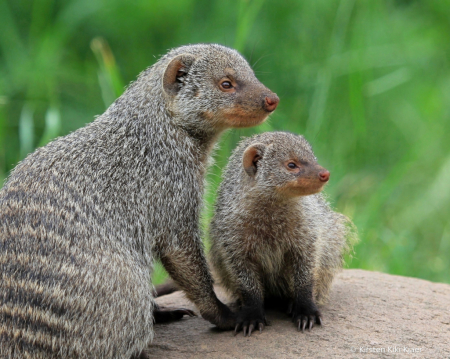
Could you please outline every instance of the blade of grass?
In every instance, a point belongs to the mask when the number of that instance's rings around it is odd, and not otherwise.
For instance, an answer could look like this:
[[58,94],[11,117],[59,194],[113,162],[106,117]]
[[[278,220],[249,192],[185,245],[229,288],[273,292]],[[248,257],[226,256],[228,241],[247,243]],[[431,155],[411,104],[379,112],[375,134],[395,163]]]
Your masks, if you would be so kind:
[[239,5],[237,24],[236,35],[234,46],[235,49],[240,52],[243,52],[245,44],[247,40],[249,32],[261,8],[264,3],[264,0],[240,0]]
[[26,52],[25,47],[19,33],[18,27],[10,10],[6,1],[0,1],[0,46],[2,55],[6,62],[8,68],[10,72],[14,72],[14,70],[19,70],[21,66],[20,65],[26,60]]
[[47,110],[45,117],[45,127],[44,132],[39,142],[38,146],[43,146],[45,145],[60,134],[61,126],[61,118],[59,109],[55,106],[50,106]]
[[19,130],[20,152],[20,157],[23,158],[28,154],[32,152],[34,148],[34,129],[33,110],[29,104],[25,104],[22,109],[19,121]]
[[450,182],[450,156],[448,156],[446,160],[435,177],[435,180],[429,184],[428,188],[424,188],[422,193],[419,198],[398,215],[398,224],[400,228],[408,227],[410,231],[419,226],[420,226],[432,216],[441,211],[450,201],[450,188],[448,185]]
[[161,263],[159,261],[154,263],[154,268],[152,278],[152,283],[153,285],[157,285],[162,283],[168,278],[168,274],[165,270]]
[[52,10],[53,0],[39,0],[41,1],[36,1],[32,3],[32,16],[29,34],[29,37],[32,42],[38,40],[42,35],[42,33],[45,28],[51,21],[51,14]]
[[91,40],[91,48],[96,58],[99,65],[98,77],[103,99],[106,107],[107,107],[118,97],[122,94],[125,86],[120,74],[120,72],[116,64],[114,56],[106,40],[102,38],[98,37]]
[[[4,143],[6,122],[5,109],[4,105],[5,105],[7,101],[5,97],[1,96],[0,97],[0,145]],[[5,146],[0,146],[0,188],[2,187],[5,176],[6,171],[5,162]]]
[[321,127],[324,120],[324,116],[327,105],[329,94],[329,90],[332,84],[333,70],[333,60],[335,56],[343,51],[345,42],[345,37],[349,24],[350,17],[353,10],[355,1],[353,0],[341,0],[341,1],[336,13],[334,24],[331,34],[331,39],[328,48],[328,58],[326,64],[318,71],[317,76],[316,84],[307,121],[306,133],[308,137],[315,138],[320,130]]

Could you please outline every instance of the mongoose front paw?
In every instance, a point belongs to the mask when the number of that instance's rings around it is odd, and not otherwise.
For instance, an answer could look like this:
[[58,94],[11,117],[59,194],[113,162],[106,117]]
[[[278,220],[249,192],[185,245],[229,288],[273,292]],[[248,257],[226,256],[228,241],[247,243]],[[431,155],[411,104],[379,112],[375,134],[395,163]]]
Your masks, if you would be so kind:
[[308,307],[290,304],[288,311],[288,315],[292,315],[292,320],[296,326],[298,331],[304,331],[307,326],[309,331],[313,328],[314,324],[316,323],[322,326],[323,322],[322,316],[319,310],[318,311],[314,304]]
[[225,305],[218,300],[218,306],[217,311],[211,312],[201,312],[202,317],[218,327],[219,329],[226,330],[230,330],[235,327],[236,319],[236,315]]
[[235,313],[231,312],[231,310],[227,307],[226,306],[227,309],[226,313],[223,313],[217,325],[220,329],[227,330],[232,330],[236,322],[236,317]]
[[244,336],[251,336],[251,334],[255,329],[259,329],[260,334],[266,325],[270,325],[265,317],[264,310],[260,308],[243,307],[237,315],[236,326],[235,325],[234,335],[236,335],[242,328]]
[[180,320],[182,317],[186,315],[192,317],[196,316],[195,312],[189,309],[183,308],[177,308],[159,307],[160,306],[156,307],[153,313],[154,317],[155,323],[163,323],[176,320]]

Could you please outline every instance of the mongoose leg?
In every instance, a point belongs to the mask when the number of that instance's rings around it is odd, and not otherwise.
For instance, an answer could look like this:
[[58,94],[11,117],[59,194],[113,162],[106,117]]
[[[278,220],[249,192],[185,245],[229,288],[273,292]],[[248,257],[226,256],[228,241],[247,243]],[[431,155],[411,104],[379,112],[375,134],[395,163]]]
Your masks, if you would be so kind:
[[[230,309],[217,299],[213,289],[213,281],[204,256],[199,235],[192,234],[191,238],[186,238],[177,245],[158,245],[160,259],[165,268],[178,287],[184,291],[188,299],[195,303],[199,310],[202,317],[221,328],[222,329],[233,329],[235,325],[235,316]],[[184,249],[183,244],[188,243]]]
[[296,297],[293,301],[292,310],[290,314],[292,315],[292,319],[298,330],[303,332],[308,325],[308,329],[311,330],[315,323],[322,325],[322,317],[320,312],[317,308],[313,300],[312,288],[312,284],[307,284],[300,287],[300,288],[297,292]]
[[155,323],[164,323],[176,320],[180,320],[186,315],[192,317],[196,316],[195,312],[189,309],[183,308],[172,308],[157,306],[156,305],[153,314]]
[[[241,306],[238,312],[234,334],[235,336],[242,329],[244,336],[250,336],[255,329],[261,332],[268,324],[265,316],[263,291],[260,278],[259,278],[256,270],[252,269],[250,265],[244,260],[241,261],[235,260],[241,264],[239,265],[228,266],[232,277],[237,278],[238,290]],[[240,273],[234,273],[235,268],[240,268]]]

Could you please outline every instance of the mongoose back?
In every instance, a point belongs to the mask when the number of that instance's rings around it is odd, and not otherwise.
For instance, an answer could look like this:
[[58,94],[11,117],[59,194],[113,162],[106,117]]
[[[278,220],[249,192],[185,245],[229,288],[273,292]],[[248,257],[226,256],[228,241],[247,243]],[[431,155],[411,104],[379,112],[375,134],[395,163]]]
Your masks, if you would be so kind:
[[250,335],[255,328],[262,330],[265,324],[264,302],[276,298],[275,302],[285,301],[289,312],[299,330],[322,321],[321,315],[316,305],[326,299],[333,277],[342,265],[344,251],[349,248],[348,239],[352,238],[351,223],[344,215],[333,212],[320,192],[329,178],[329,172],[319,165],[308,142],[301,136],[283,132],[270,132],[244,139],[234,151],[224,172],[210,229],[211,247],[211,262],[221,283],[237,300],[240,307],[237,318],[236,333],[242,328],[245,335]]
[[221,328],[234,328],[235,318],[230,309],[217,299],[204,255],[199,228],[199,213],[202,202],[204,176],[211,150],[220,133],[227,128],[252,126],[260,123],[278,106],[278,97],[259,82],[248,64],[237,51],[215,44],[200,44],[179,47],[170,51],[152,66],[140,74],[137,80],[100,116],[90,124],[37,150],[24,159],[12,172],[0,193],[0,358],[127,358],[141,354],[152,338],[154,303],[151,284],[152,264],[155,257],[160,259],[170,275],[196,305],[203,317]]

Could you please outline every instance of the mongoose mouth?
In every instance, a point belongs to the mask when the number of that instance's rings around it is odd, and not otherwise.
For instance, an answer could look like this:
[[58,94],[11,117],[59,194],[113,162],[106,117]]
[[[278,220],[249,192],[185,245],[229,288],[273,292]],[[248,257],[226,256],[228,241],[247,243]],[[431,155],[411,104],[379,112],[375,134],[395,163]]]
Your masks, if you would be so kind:
[[262,109],[258,111],[250,112],[244,111],[238,108],[235,108],[229,111],[224,111],[224,116],[226,124],[230,127],[235,127],[239,128],[250,127],[263,123],[268,117],[270,113]]
[[223,112],[223,116],[225,119],[225,124],[230,127],[238,127],[236,128],[251,127],[263,123],[272,112],[277,108],[279,101],[278,95],[271,93],[268,95],[262,95],[262,99],[260,103],[250,102],[245,101],[241,103],[237,104],[230,108],[225,109]]
[[289,182],[285,185],[279,188],[281,191],[286,193],[291,196],[303,196],[310,195],[318,193],[322,191],[326,181],[323,181],[319,178],[308,178],[303,177],[296,179]]

